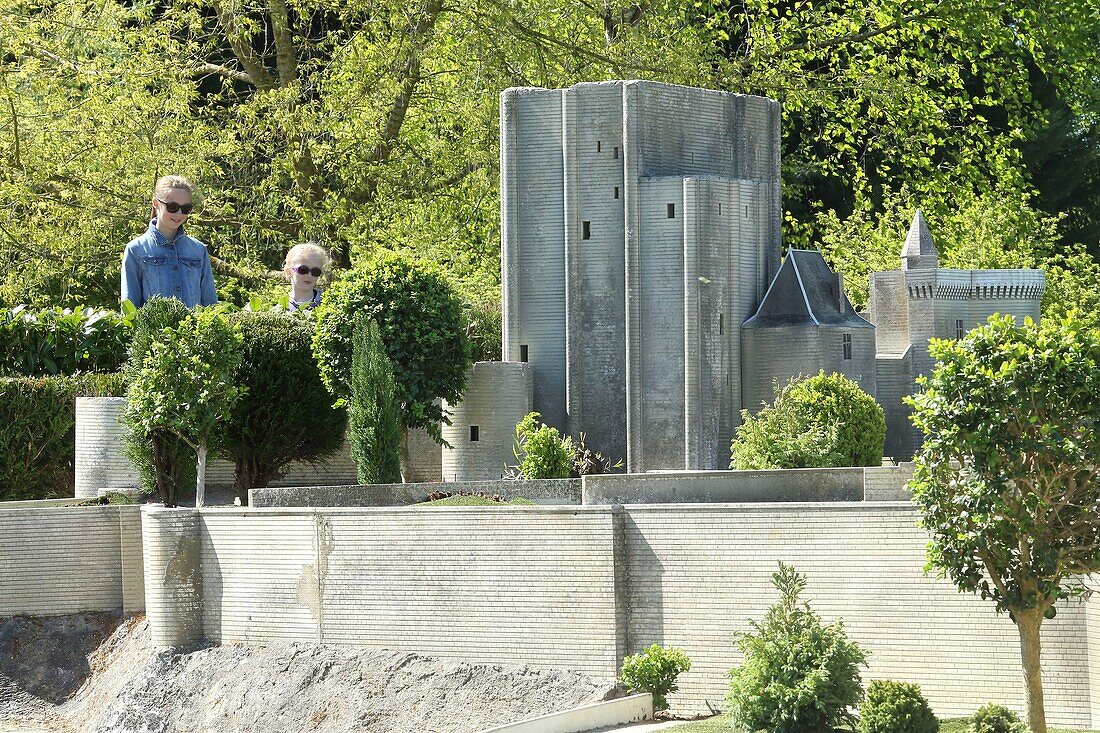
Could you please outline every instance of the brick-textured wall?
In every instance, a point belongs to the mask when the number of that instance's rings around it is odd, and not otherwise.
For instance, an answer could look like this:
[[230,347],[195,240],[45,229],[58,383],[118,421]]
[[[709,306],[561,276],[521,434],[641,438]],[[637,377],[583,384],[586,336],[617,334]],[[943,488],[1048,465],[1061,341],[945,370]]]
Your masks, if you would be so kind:
[[[897,679],[919,683],[938,715],[967,716],[984,702],[995,701],[1021,710],[1023,694],[1018,638],[1010,619],[995,615],[992,604],[957,592],[951,583],[922,575],[927,536],[916,527],[917,512],[910,504],[856,504],[627,507],[625,519],[627,623],[628,648],[632,652],[654,643],[684,647],[693,662],[692,670],[683,676],[673,706],[699,710],[721,705],[728,683],[726,672],[743,658],[734,645],[734,632],[749,630],[748,619],[760,619],[777,596],[769,581],[780,559],[808,575],[807,599],[828,622],[841,617],[850,636],[872,651],[864,679]],[[1083,604],[1077,603],[1063,606],[1056,619],[1044,624],[1044,679],[1049,723],[1061,726],[1090,725],[1089,678]]]
[[53,615],[92,611],[144,611],[140,523],[137,506],[105,506],[101,507],[54,507],[19,509],[0,512],[0,617],[16,615]]
[[412,509],[250,510],[202,510],[202,558],[205,635],[219,643],[258,643],[275,639],[359,644],[414,651],[435,656],[485,662],[568,668],[605,676],[614,676],[623,649],[617,633],[613,514],[609,509],[503,507],[486,509],[441,507]]
[[[872,652],[864,680],[889,678],[917,682],[940,716],[966,716],[988,701],[1022,709],[1023,681],[1015,626],[975,595],[958,593],[950,582],[923,575],[927,535],[916,526],[917,510],[905,501],[822,504],[627,505],[614,507],[394,508],[200,511],[202,616],[206,638],[221,643],[260,643],[276,639],[381,646],[474,661],[568,668],[610,676],[623,656],[654,643],[684,647],[694,663],[672,700],[677,711],[701,711],[722,706],[729,669],[741,661],[733,636],[763,615],[777,597],[769,579],[782,559],[809,577],[806,598],[827,622],[842,618],[850,636]],[[1056,618],[1044,624],[1043,657],[1048,722],[1058,726],[1092,726],[1100,668],[1096,665],[1099,615],[1095,607],[1076,601],[1061,604]],[[147,583],[168,577],[147,553]]]

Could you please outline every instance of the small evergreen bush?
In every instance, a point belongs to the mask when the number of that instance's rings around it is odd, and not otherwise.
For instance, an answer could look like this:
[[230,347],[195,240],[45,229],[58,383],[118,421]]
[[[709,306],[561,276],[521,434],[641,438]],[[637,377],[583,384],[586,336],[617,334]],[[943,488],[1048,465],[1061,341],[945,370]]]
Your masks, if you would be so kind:
[[981,707],[972,717],[966,733],[1030,733],[1030,729],[1020,718],[1016,713],[1001,705],[990,703]]
[[392,364],[387,356],[377,324],[360,313],[353,336],[353,353],[351,374],[348,435],[359,482],[363,484],[399,483],[401,479],[400,452],[402,430],[399,410],[395,398],[397,389],[394,379]]
[[863,733],[937,733],[939,729],[939,722],[921,692],[919,685],[894,681],[872,681],[867,689],[866,698],[860,708],[858,732]]
[[669,708],[666,696],[678,690],[676,680],[679,675],[691,668],[691,663],[686,653],[681,649],[673,647],[665,648],[655,644],[642,652],[625,658],[618,679],[632,691],[648,692],[653,695],[653,702],[655,710],[665,710]]
[[82,396],[122,396],[125,392],[125,376],[119,373],[105,374],[81,374],[70,376],[0,378],[0,442],[0,501],[26,500],[73,496],[74,492],[75,440],[75,398]]
[[729,671],[730,685],[725,704],[734,725],[751,731],[766,730],[772,733],[820,733],[842,724],[855,722],[849,710],[862,699],[859,666],[866,663],[867,652],[846,637],[841,620],[826,626],[806,603],[799,603],[799,597],[805,587],[805,577],[781,562],[772,580],[781,597],[760,622],[750,621],[753,631],[738,634],[737,643],[744,655],[744,664]]
[[[125,436],[125,453],[138,472],[144,490],[158,492],[161,496],[170,495],[174,497],[179,491],[196,484],[197,458],[193,449],[177,436],[167,431],[154,431],[149,435],[129,424]],[[189,310],[177,299],[154,296],[135,315],[125,372],[129,382],[138,373],[153,343],[164,338],[164,329],[175,329],[189,314]]]
[[243,505],[247,503],[248,490],[265,486],[282,475],[291,462],[314,463],[340,452],[347,427],[346,411],[332,406],[333,400],[323,385],[311,348],[313,320],[293,313],[239,311],[228,317],[242,330],[243,358],[234,382],[245,388],[245,394],[237,403],[226,424],[221,453],[235,464],[235,489]]
[[827,375],[822,372],[815,376],[795,378],[778,390],[775,401],[755,415],[742,410],[742,421],[731,444],[731,468],[741,470],[820,467],[876,466],[881,464],[886,429],[884,411],[873,398],[847,377],[836,373]]
[[574,470],[575,451],[572,441],[568,436],[562,437],[557,429],[542,423],[538,412],[530,412],[516,426],[513,452],[519,462],[516,468],[520,478],[529,480],[536,479],[554,479],[569,478]]

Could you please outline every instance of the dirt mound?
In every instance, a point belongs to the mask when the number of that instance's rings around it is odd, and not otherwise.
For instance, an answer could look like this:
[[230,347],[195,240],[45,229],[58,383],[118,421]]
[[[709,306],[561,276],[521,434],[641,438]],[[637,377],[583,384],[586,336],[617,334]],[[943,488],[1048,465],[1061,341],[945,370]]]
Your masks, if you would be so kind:
[[[597,680],[569,672],[451,662],[405,653],[350,647],[304,644],[276,644],[260,648],[240,646],[209,647],[182,654],[158,653],[152,648],[146,621],[138,619],[122,623],[90,659],[91,678],[72,699],[53,709],[51,730],[60,730],[65,722],[76,733],[195,733],[217,730],[250,733],[313,731],[320,733],[391,733],[417,731],[428,733],[470,733],[501,724],[619,695],[614,680]],[[33,699],[23,701],[23,711],[35,717],[11,716],[30,723],[47,705]],[[0,706],[0,731],[6,715]],[[5,687],[0,679],[0,702]],[[33,726],[15,730],[43,730]]]

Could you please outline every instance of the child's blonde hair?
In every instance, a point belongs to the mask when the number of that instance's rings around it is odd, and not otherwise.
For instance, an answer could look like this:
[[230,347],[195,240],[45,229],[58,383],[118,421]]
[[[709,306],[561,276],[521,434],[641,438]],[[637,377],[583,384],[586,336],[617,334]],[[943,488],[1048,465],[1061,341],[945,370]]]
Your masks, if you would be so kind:
[[307,242],[294,245],[288,252],[284,260],[284,269],[290,266],[293,261],[301,256],[319,255],[322,261],[322,268],[327,268],[329,260],[327,253],[324,248],[313,242]]
[[[169,194],[175,189],[186,190],[193,198],[195,195],[195,186],[189,180],[182,176],[176,175],[168,175],[160,178],[155,182],[153,196],[157,199],[162,199]],[[152,218],[156,217],[155,203],[152,209]]]

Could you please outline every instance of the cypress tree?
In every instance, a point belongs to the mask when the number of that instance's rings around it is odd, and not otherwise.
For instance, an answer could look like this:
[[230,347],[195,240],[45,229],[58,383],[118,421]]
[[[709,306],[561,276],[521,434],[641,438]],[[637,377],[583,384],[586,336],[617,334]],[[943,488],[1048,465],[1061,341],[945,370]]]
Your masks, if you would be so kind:
[[401,481],[400,458],[400,446],[402,430],[396,396],[397,391],[392,364],[386,352],[377,323],[361,313],[356,319],[353,335],[353,349],[351,371],[351,396],[348,414],[349,424],[349,440],[360,484],[397,483]]

